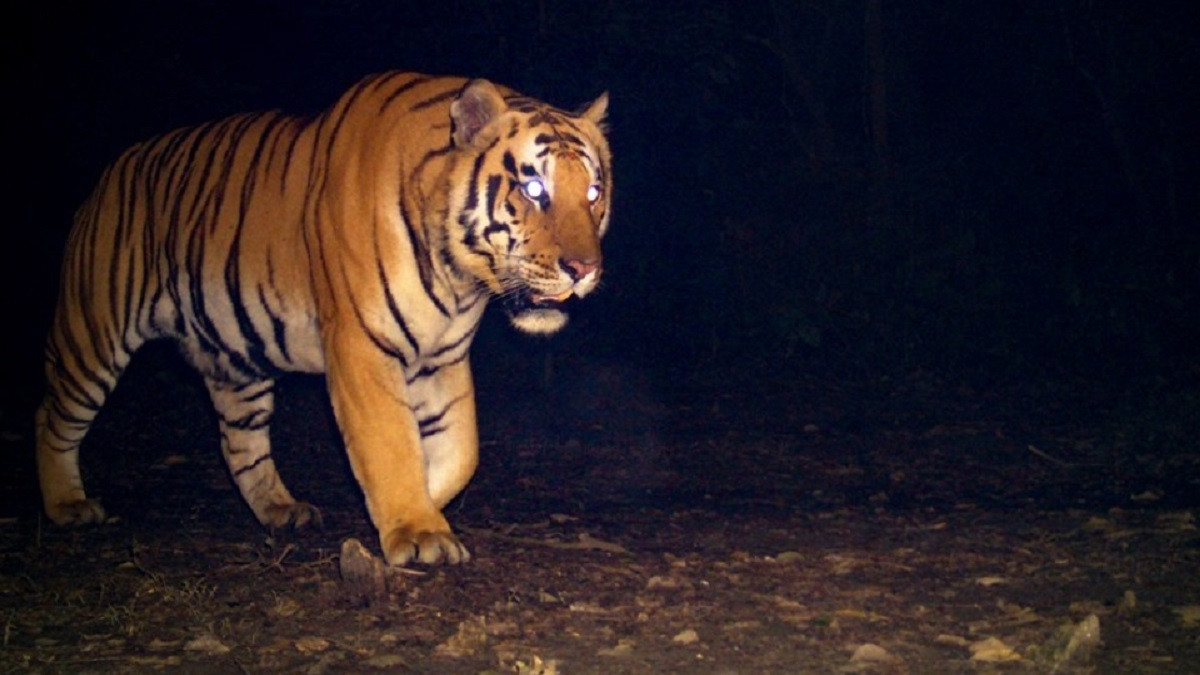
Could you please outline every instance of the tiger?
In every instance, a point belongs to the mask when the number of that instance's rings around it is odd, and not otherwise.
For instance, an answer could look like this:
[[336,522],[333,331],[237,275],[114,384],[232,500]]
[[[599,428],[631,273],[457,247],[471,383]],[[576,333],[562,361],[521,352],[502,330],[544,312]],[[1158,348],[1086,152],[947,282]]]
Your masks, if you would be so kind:
[[233,480],[256,519],[267,528],[300,527],[320,521],[319,509],[293,497],[277,473],[269,436],[277,380],[287,372],[322,373],[333,415],[386,562],[393,566],[465,562],[471,557],[441,511],[469,482],[479,464],[475,393],[468,352],[489,299],[498,299],[516,330],[549,335],[564,328],[569,302],[595,291],[602,272],[601,240],[608,228],[613,185],[607,126],[608,92],[570,113],[487,80],[392,71],[363,78],[318,116],[300,117],[278,111],[242,114],[166,133],[130,147],[105,169],[95,188],[76,213],[63,256],[60,288],[45,349],[46,393],[36,413],[36,461],[45,514],[58,526],[106,521],[105,509],[84,491],[79,464],[80,443],[135,351],[150,340],[171,339],[202,377],[218,420],[221,451]]

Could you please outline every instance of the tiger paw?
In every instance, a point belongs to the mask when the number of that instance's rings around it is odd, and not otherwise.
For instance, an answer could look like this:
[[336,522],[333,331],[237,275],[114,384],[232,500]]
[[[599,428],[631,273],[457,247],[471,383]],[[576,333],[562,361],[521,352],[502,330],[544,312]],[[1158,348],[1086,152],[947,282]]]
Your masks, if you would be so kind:
[[77,526],[104,522],[106,515],[105,511],[97,501],[92,499],[81,499],[46,505],[47,514],[51,521],[60,526]]
[[287,503],[281,503],[268,505],[259,516],[260,523],[270,528],[281,528],[290,527],[296,529],[302,528],[310,524],[320,527],[322,523],[320,511],[314,506],[306,502],[298,501]]
[[415,531],[402,527],[396,527],[385,533],[381,533],[380,541],[384,556],[390,566],[403,566],[415,561],[425,564],[436,564],[441,563],[456,564],[470,560],[470,553],[451,531]]

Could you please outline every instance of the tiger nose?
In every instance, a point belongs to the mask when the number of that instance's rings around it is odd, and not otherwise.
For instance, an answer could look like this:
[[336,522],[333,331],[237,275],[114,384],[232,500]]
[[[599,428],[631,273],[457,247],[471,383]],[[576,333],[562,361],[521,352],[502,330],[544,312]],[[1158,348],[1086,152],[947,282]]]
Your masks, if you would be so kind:
[[572,259],[559,260],[561,268],[568,274],[573,281],[578,281],[599,268],[599,261],[595,259],[588,260]]

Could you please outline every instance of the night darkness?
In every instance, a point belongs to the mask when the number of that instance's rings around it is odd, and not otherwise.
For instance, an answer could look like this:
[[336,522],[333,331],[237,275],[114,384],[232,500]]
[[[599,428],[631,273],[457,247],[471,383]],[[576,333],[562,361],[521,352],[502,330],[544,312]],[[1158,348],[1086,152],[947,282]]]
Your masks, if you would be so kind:
[[[941,425],[927,400],[907,402],[905,392],[971,392],[1009,422],[1053,408],[1065,419],[1106,429],[1122,439],[1108,453],[1162,452],[1183,463],[1164,499],[1183,508],[1196,506],[1195,432],[1200,426],[1200,240],[1196,133],[1200,32],[1182,3],[1087,2],[629,2],[184,2],[33,4],[8,22],[9,209],[3,244],[4,386],[0,412],[17,495],[33,500],[30,422],[41,393],[41,350],[57,287],[59,257],[73,214],[107,163],[130,144],[167,130],[248,110],[318,113],[364,75],[390,69],[485,77],[570,110],[608,90],[616,183],[603,286],[577,308],[568,330],[549,341],[528,339],[489,315],[474,352],[481,404],[504,406],[516,387],[540,387],[539,400],[589,389],[601,403],[577,395],[570,410],[615,434],[626,418],[602,412],[626,394],[664,408],[708,411],[692,426],[677,414],[628,413],[638,435],[653,433],[667,456],[675,432],[721,437],[733,428],[799,434],[806,423],[863,433],[881,418]],[[579,444],[564,414],[521,423]],[[483,433],[507,438],[508,423],[484,420]],[[834,409],[828,420],[795,411],[802,406]],[[741,407],[761,413],[762,423],[735,419]],[[888,412],[847,392],[872,391]],[[24,519],[30,505],[4,503]]]
[[[592,308],[617,350],[685,368],[715,340],[729,348],[720,360],[757,366],[785,353],[797,368],[851,364],[867,373],[894,373],[923,368],[987,378],[1077,374],[1128,377],[1195,372],[1198,337],[1194,135],[1187,131],[1194,107],[1195,36],[1169,11],[1091,3],[1006,3],[1001,7],[882,6],[876,40],[865,38],[866,8],[848,5],[823,13],[786,4],[536,3],[517,13],[503,3],[449,3],[417,10],[406,3],[182,3],[106,4],[64,14],[40,9],[20,29],[34,38],[8,58],[23,104],[12,106],[26,131],[11,135],[15,217],[6,232],[7,315],[24,317],[7,328],[16,345],[5,362],[6,381],[27,382],[36,362],[57,275],[57,257],[71,215],[105,164],[127,145],[168,129],[246,110],[320,111],[364,74],[393,68],[488,77],[569,108],[611,89],[613,138],[620,181],[604,306]],[[653,335],[671,332],[670,353],[654,353],[643,331],[653,318]]]

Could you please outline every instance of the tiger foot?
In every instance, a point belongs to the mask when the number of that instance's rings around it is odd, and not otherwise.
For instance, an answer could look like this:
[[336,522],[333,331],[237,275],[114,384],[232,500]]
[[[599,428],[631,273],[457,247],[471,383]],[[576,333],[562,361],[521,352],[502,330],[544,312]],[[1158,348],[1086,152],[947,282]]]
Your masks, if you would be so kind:
[[419,562],[425,564],[436,564],[441,563],[456,564],[470,560],[470,553],[454,534],[448,531],[415,531],[402,527],[396,527],[385,533],[382,533],[380,539],[384,557],[391,566],[404,566],[411,562]]
[[321,527],[322,521],[320,511],[314,506],[306,502],[297,501],[286,503],[270,504],[258,514],[259,521],[265,526],[272,529],[287,528],[299,529],[311,524],[317,527]]
[[51,521],[60,526],[75,526],[98,523],[102,523],[106,517],[105,511],[97,501],[92,499],[81,499],[46,505],[46,512]]

